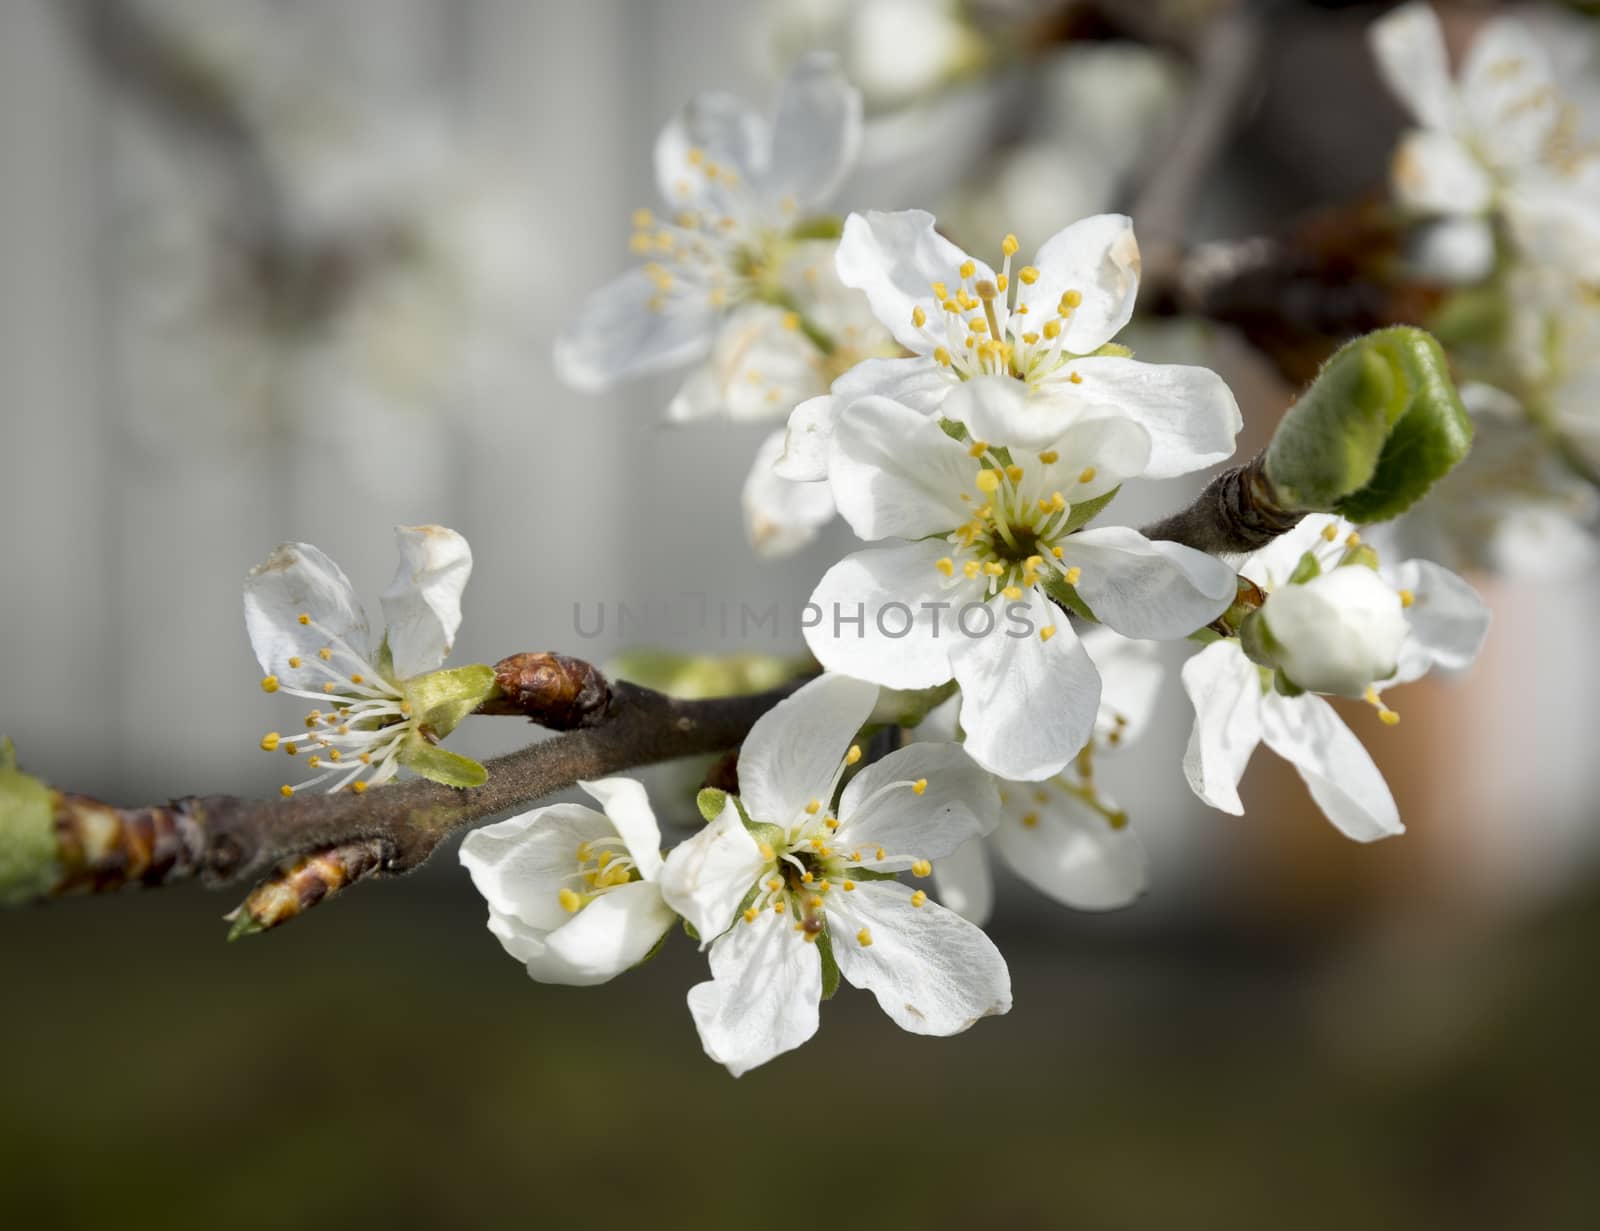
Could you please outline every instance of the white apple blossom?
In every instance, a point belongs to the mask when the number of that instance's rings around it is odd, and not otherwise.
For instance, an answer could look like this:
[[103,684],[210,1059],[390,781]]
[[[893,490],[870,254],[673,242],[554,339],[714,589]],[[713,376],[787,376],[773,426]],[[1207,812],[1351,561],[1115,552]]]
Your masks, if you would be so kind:
[[829,55],[803,57],[786,79],[771,123],[731,96],[714,92],[699,96],[659,135],[654,167],[667,215],[637,210],[632,248],[650,262],[591,293],[554,350],[561,379],[575,388],[597,392],[627,379],[712,358],[707,366],[691,375],[671,411],[678,420],[717,412],[738,418],[784,413],[817,382],[817,323],[807,320],[795,286],[817,257],[816,245],[795,230],[835,189],[853,161],[860,140],[861,102]]
[[[1147,883],[1147,856],[1126,815],[1095,781],[1094,757],[1126,749],[1139,738],[1153,713],[1163,674],[1152,643],[1127,640],[1105,628],[1091,628],[1081,639],[1104,684],[1093,737],[1064,773],[1042,782],[999,781],[1000,820],[991,836],[973,840],[933,867],[939,901],[981,926],[989,916],[993,899],[990,852],[1023,881],[1058,903],[1079,910],[1110,910],[1128,905],[1143,893]],[[913,739],[954,738],[959,698],[953,698],[928,715],[912,732]]]
[[966,749],[982,766],[1005,778],[1035,780],[1058,774],[1091,737],[1100,696],[1100,677],[1053,596],[1083,605],[1101,622],[1131,638],[1183,638],[1218,617],[1236,597],[1236,577],[1225,563],[1185,546],[1151,540],[1128,527],[1081,528],[1126,480],[1151,473],[1153,435],[1135,419],[1116,413],[1078,418],[1039,449],[1003,451],[982,441],[957,441],[934,418],[886,397],[870,396],[845,409],[831,435],[828,479],[844,520],[865,540],[901,540],[851,554],[828,571],[811,597],[820,617],[805,631],[808,644],[823,666],[898,689],[929,688],[955,679],[962,689]]
[[1306,691],[1359,697],[1371,683],[1388,679],[1397,669],[1400,649],[1409,632],[1400,594],[1369,567],[1352,565],[1332,569],[1300,584],[1281,586],[1270,592],[1257,617],[1272,645],[1276,664],[1293,684]]
[[[1183,766],[1192,789],[1211,806],[1236,814],[1244,811],[1236,788],[1252,752],[1261,741],[1295,766],[1322,811],[1347,837],[1365,842],[1404,832],[1395,802],[1371,756],[1326,700],[1311,691],[1289,696],[1275,685],[1273,672],[1248,658],[1238,638],[1222,638],[1186,662],[1181,677],[1197,715]],[[1382,570],[1382,580],[1394,589],[1408,628],[1392,675],[1368,682],[1363,694],[1387,724],[1399,719],[1379,695],[1383,689],[1415,680],[1435,666],[1462,669],[1475,658],[1488,628],[1488,612],[1474,591],[1456,575],[1430,561],[1412,560]],[[1346,552],[1371,551],[1335,517],[1314,515],[1245,561],[1240,572],[1274,596],[1314,559],[1318,572],[1371,571],[1364,563],[1340,563]],[[1330,629],[1336,639],[1348,629]]]
[[960,422],[977,438],[1016,448],[1046,448],[1077,422],[1113,412],[1141,424],[1151,441],[1144,474],[1165,478],[1205,468],[1230,456],[1242,421],[1235,399],[1219,376],[1203,367],[1140,364],[1122,351],[1102,352],[1133,315],[1141,261],[1129,218],[1119,215],[1091,216],[1061,230],[1040,248],[1032,264],[1012,270],[1018,241],[1007,235],[999,273],[938,235],[932,214],[912,211],[854,214],[847,218],[837,257],[840,280],[865,292],[878,318],[913,357],[866,361],[834,385],[830,397],[800,403],[790,420],[787,451],[779,472],[796,480],[823,478],[832,425],[853,400],[876,394]]
[[461,847],[460,859],[489,906],[489,927],[509,955],[524,963],[530,976],[541,982],[587,986],[607,981],[644,960],[663,939],[678,917],[663,901],[657,882],[663,864],[659,828],[643,787],[632,779],[617,777],[577,784],[602,805],[603,812],[572,802],[539,808],[468,834]]
[[774,467],[785,446],[785,434],[781,431],[769,435],[758,448],[742,490],[742,507],[747,537],[756,555],[774,559],[794,553],[813,541],[820,530],[837,516],[829,484],[821,482],[796,482],[780,475]]
[[709,944],[712,979],[691,989],[687,1000],[707,1053],[736,1076],[806,1042],[818,1028],[827,957],[847,983],[872,992],[890,1019],[914,1034],[950,1035],[1011,1007],[1010,980],[1003,958],[979,929],[888,874],[931,875],[931,863],[993,826],[997,806],[993,784],[955,745],[928,743],[901,749],[857,772],[840,793],[841,777],[862,755],[852,739],[872,713],[879,689],[858,680],[825,674],[761,717],[744,743],[738,761],[739,798],[730,797],[717,820],[670,852],[660,878],[662,896]]
[[1534,260],[1582,279],[1600,278],[1600,153],[1577,143],[1574,111],[1558,92],[1546,54],[1531,32],[1518,21],[1503,18],[1488,22],[1477,35],[1453,82],[1443,30],[1431,5],[1415,0],[1375,21],[1369,33],[1381,75],[1418,124],[1403,137],[1394,158],[1392,179],[1399,201],[1421,214],[1466,221],[1485,234],[1471,239],[1457,226],[1438,253],[1438,274],[1469,281],[1488,274],[1492,264],[1489,215],[1502,214],[1518,247]]
[[472,568],[471,551],[462,535],[437,525],[395,527],[401,563],[381,598],[387,629],[380,643],[372,642],[367,617],[342,569],[319,549],[306,543],[282,544],[244,582],[244,612],[249,636],[262,670],[262,689],[318,702],[299,734],[269,733],[260,740],[264,751],[304,752],[313,777],[280,790],[283,795],[332,779],[331,792],[347,787],[359,792],[393,778],[403,763],[428,776],[452,781],[452,771],[482,771],[475,763],[433,746],[461,716],[458,704],[465,690],[493,682],[489,668],[474,669],[487,680],[440,671],[461,622],[461,597]]

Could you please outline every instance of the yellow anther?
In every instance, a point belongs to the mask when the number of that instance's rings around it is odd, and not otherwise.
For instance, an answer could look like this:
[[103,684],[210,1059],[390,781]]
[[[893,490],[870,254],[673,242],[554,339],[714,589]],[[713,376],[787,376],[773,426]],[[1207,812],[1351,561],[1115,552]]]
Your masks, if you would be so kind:
[[1039,340],[1039,333],[1030,331],[1022,334],[1022,341],[1028,345],[1035,345]]
[[781,879],[775,877],[770,879],[766,883],[766,887],[770,892],[775,892],[782,888],[782,883]]
[[853,765],[859,762],[862,756],[862,750],[858,744],[852,744],[849,749],[846,755],[846,764]]
[[1023,469],[1020,465],[1012,464],[1005,468],[1006,476],[1014,483],[1018,483],[1022,480],[1024,473]]
[[952,558],[948,557],[944,557],[937,561],[935,566],[937,570],[947,577],[952,577],[954,574],[954,563]]
[[1069,382],[1075,384],[1082,384],[1083,378],[1079,372],[1075,371],[1069,374]]
[[1042,330],[1044,338],[1051,340],[1057,339],[1062,331],[1058,320],[1050,320],[1043,325]]
[[926,313],[923,307],[919,305],[913,308],[912,317],[912,322],[914,327],[921,328],[926,324]]
[[1064,578],[1068,585],[1077,585],[1081,577],[1082,569],[1078,566],[1073,566],[1065,570]]
[[984,564],[983,569],[984,573],[995,578],[1002,575],[1007,571],[1001,563],[991,561]]
[[[875,847],[875,856],[877,860],[881,861],[885,859],[885,849],[881,846]],[[918,791],[919,795],[922,792]]]
[[913,907],[920,908],[926,904],[927,900],[927,894],[921,890],[917,890],[911,895],[910,902]]
[[1055,635],[1057,630],[1056,626],[1052,625],[1041,628],[1039,635],[1042,642],[1047,642]]
[[842,888],[847,892],[851,892],[855,890],[856,886],[854,881],[846,880],[842,884]]
[[1032,285],[1037,282],[1040,275],[1039,271],[1036,267],[1030,266],[1024,266],[1018,273],[1019,278],[1025,285]]
[[982,335],[987,333],[989,327],[987,321],[981,318],[975,318],[967,322],[968,327],[974,335]]
[[978,562],[974,560],[967,560],[963,566],[963,572],[967,579],[973,579],[977,577],[980,571],[980,566]]
[[292,743],[284,743],[282,746],[286,754],[292,757],[296,756],[298,751],[297,747]]
[[1361,538],[1358,532],[1352,531],[1347,536],[1345,540],[1346,547],[1351,548],[1358,547],[1361,543]]
[[823,898],[814,894],[807,899],[807,904],[810,909],[815,910],[824,906],[824,902]]
[[913,874],[918,877],[926,877],[930,875],[932,871],[932,863],[925,859],[919,859],[913,863],[911,870]]
[[1004,293],[1008,289],[1009,283],[1009,279],[1006,274],[1001,273],[996,276],[995,284],[997,289],[1000,293]]
[[1025,559],[1023,563],[1024,569],[1030,571],[1038,569],[1044,562],[1043,557],[1039,555],[1031,555]]
[[637,232],[629,238],[629,247],[632,252],[641,255],[651,252],[654,248],[651,238],[648,234]]
[[1004,238],[1002,242],[1002,251],[1006,257],[1014,256],[1019,249],[1019,242],[1014,234],[1008,233]]
[[337,749],[331,749],[329,752],[329,760],[336,763],[342,760],[342,753]]
[[1395,711],[1391,709],[1384,709],[1379,711],[1379,715],[1380,721],[1387,725],[1394,726],[1400,721],[1400,715]]
[[759,916],[759,912],[753,907],[749,907],[744,910],[743,917],[746,923],[754,923]]
[[1398,596],[1403,608],[1409,608],[1415,603],[1415,596],[1412,590],[1406,589],[1399,589]]
[[826,847],[824,841],[819,837],[811,838],[809,844],[814,851],[820,854],[826,851]]
[[269,675],[261,679],[260,685],[263,691],[270,694],[279,690],[279,679],[274,675]]
[[576,853],[579,863],[588,863],[593,857],[593,850],[592,843],[588,841],[579,842]]
[[870,947],[873,942],[869,928],[863,927],[857,932],[856,939],[861,948]]
[[772,905],[771,909],[777,914],[784,914],[786,909],[786,903],[782,900],[777,900]]
[[836,831],[840,824],[838,819],[830,816],[824,819],[824,825],[831,831]]
[[793,312],[786,312],[782,318],[782,327],[786,330],[792,332],[798,330],[800,323],[800,319],[798,314]]
[[769,862],[773,861],[776,857],[776,853],[773,847],[768,843],[762,842],[758,848],[760,856],[764,861]]
[[314,769],[321,767],[321,760],[319,756],[314,755],[309,758],[308,763],[309,767]]
[[1053,557],[1059,560],[1063,557],[1064,550],[1061,546],[1057,545],[1050,548]]
[[988,450],[989,446],[988,442],[975,439],[969,443],[968,449],[969,455],[975,458],[981,458]]
[[351,785],[351,790],[357,794],[363,794],[368,788],[368,782],[361,780],[356,780]]
[[1331,543],[1338,537],[1338,528],[1336,523],[1329,523],[1322,530],[1321,535],[1324,540]]
[[[998,471],[990,469],[982,469],[977,475],[975,481],[977,488],[987,494],[994,494],[1001,484],[1001,476]],[[277,683],[274,679],[274,688]]]
[[1080,292],[1074,289],[1064,292],[1061,298],[1060,303],[1061,307],[1067,310],[1074,309],[1082,303],[1082,296]]
[[654,215],[649,209],[639,208],[633,212],[632,219],[633,227],[642,229],[654,226]]
[[307,613],[301,613],[298,617],[298,623],[303,626],[309,626],[311,622],[311,616]]
[[970,259],[961,264],[959,268],[959,274],[962,279],[970,279],[976,274],[976,265],[974,261]]
[[952,365],[953,360],[947,348],[940,346],[935,349],[933,356],[936,362],[942,366],[948,367]]
[[[927,785],[927,778],[920,778],[912,783],[912,789],[915,795],[921,796],[926,791]],[[882,849],[880,846],[878,857],[883,859]]]
[[328,647],[324,647],[318,651],[319,658],[323,661],[330,661],[332,657],[332,650]]
[[279,792],[282,797],[287,798],[292,797],[294,793],[294,788],[287,784],[280,786]]
[[370,765],[372,762],[372,756],[368,753],[364,752],[359,755],[358,760],[365,765]]
[[1087,466],[1078,474],[1078,483],[1085,484],[1092,482],[1097,473],[1097,469],[1093,466]]
[[821,810],[821,804],[820,800],[813,798],[805,805],[804,810],[808,815],[814,815]]
[[1023,592],[1021,588],[1015,585],[1008,585],[1002,589],[1003,596],[1010,600],[1015,601],[1021,599]]
[[1039,818],[1036,813],[1030,812],[1025,814],[1021,817],[1021,821],[1024,826],[1030,828],[1038,827],[1039,822]]
[[936,299],[942,301],[948,299],[948,290],[947,285],[943,282],[932,282],[931,289]]
[[1127,827],[1128,823],[1128,818],[1126,813],[1118,811],[1111,814],[1107,819],[1108,824],[1111,829],[1115,831],[1119,831]]
[[576,892],[569,888],[564,887],[558,891],[558,900],[561,907],[569,913],[576,913],[582,905],[582,900]]
[[1047,465],[1055,463],[1059,458],[1059,454],[1053,450],[1047,450],[1038,455],[1040,462]]
[[276,732],[269,732],[260,739],[260,747],[263,751],[270,752],[274,751],[279,747],[281,736]]
[[413,708],[409,701],[402,701],[400,708],[402,715],[408,718],[412,716]]
[[687,152],[687,158],[691,165],[699,166],[705,163],[705,154],[703,150],[698,147],[691,147]]
[[331,681],[323,683],[322,690],[325,694],[331,694],[336,691],[336,686],[334,682]]
[[359,685],[364,683],[364,676],[358,673],[350,675],[350,679],[353,684]]
[[1056,511],[1061,511],[1066,508],[1067,503],[1063,495],[1060,491],[1054,491],[1051,496],[1051,507]]
[[302,665],[302,659],[298,656],[292,656],[287,661],[287,665],[292,669],[299,669]]
[[1052,506],[1050,501],[1041,497],[1036,503],[1038,510],[1042,513],[1049,512]]

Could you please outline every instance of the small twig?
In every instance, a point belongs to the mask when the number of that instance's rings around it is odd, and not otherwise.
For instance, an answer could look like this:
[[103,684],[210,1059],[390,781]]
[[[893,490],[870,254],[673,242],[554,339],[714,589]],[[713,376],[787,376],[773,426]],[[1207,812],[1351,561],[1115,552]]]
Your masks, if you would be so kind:
[[59,793],[55,801],[56,881],[48,896],[115,890],[134,883],[153,888],[195,878],[212,887],[237,883],[275,866],[279,871],[256,899],[262,918],[279,919],[363,876],[409,872],[420,866],[446,838],[467,825],[526,805],[585,780],[679,757],[720,752],[738,745],[758,718],[800,684],[798,680],[764,693],[689,701],[604,677],[591,665],[561,655],[517,655],[499,665],[503,681],[521,675],[528,684],[512,707],[499,706],[489,712],[522,714],[566,733],[488,762],[489,780],[483,787],[463,791],[420,779],[356,794],[308,795],[265,801],[222,795],[186,798],[161,807],[119,809],[83,796]]
[[1147,538],[1177,543],[1214,555],[1254,552],[1295,526],[1306,514],[1284,508],[1265,472],[1263,452],[1243,466],[1230,468],[1213,479],[1188,507],[1140,530]]

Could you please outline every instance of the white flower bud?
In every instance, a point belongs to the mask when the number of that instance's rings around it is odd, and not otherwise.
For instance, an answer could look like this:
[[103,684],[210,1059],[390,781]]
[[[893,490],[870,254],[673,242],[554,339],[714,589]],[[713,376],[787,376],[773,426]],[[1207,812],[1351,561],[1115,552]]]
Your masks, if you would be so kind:
[[1283,586],[1271,593],[1260,612],[1273,658],[1291,682],[1308,691],[1360,697],[1369,684],[1388,678],[1396,669],[1400,647],[1409,632],[1400,597],[1373,569],[1356,564],[1334,569],[1303,584]]

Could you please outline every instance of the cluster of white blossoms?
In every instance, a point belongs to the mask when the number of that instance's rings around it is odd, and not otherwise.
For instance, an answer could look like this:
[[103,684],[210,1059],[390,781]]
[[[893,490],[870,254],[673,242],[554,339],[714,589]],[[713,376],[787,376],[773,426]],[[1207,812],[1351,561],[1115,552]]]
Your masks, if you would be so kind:
[[1593,563],[1600,428],[1595,392],[1600,382],[1600,163],[1600,119],[1572,79],[1562,80],[1535,31],[1513,18],[1490,19],[1477,31],[1454,77],[1439,17],[1425,0],[1413,0],[1374,22],[1369,35],[1379,71],[1415,122],[1395,150],[1392,179],[1395,199],[1415,225],[1413,261],[1421,275],[1457,290],[1434,321],[1463,379],[1462,395],[1484,438],[1468,463],[1445,483],[1437,499],[1401,524],[1401,540],[1436,556],[1520,574],[1571,574]]
[[[587,986],[640,965],[680,926],[706,951],[711,976],[687,994],[706,1053],[738,1075],[806,1042],[841,981],[872,993],[891,1020],[916,1034],[951,1035],[1012,1006],[1007,964],[981,929],[994,904],[991,855],[1048,898],[1081,911],[1122,908],[1146,890],[1145,852],[1096,768],[1135,743],[1156,710],[1164,681],[1154,642],[1196,643],[1181,676],[1196,716],[1183,774],[1204,802],[1239,813],[1238,780],[1260,741],[1293,762],[1333,824],[1362,842],[1402,831],[1397,809],[1374,763],[1323,695],[1363,698],[1392,725],[1384,690],[1476,657],[1488,615],[1464,581],[1426,560],[1390,567],[1351,525],[1313,514],[1237,567],[1213,555],[1104,520],[1124,482],[1191,475],[1231,456],[1242,417],[1225,381],[1207,368],[1143,364],[1114,340],[1135,311],[1141,260],[1129,218],[1097,214],[1060,229],[1025,264],[1009,234],[991,266],[945,239],[925,211],[853,213],[831,227],[808,213],[840,182],[859,136],[860,101],[827,57],[809,57],[789,77],[771,124],[723,95],[701,97],[661,135],[655,160],[671,216],[640,212],[633,246],[650,261],[592,296],[556,350],[562,373],[583,388],[693,362],[669,418],[788,419],[761,447],[743,493],[753,544],[769,554],[794,549],[837,515],[867,544],[828,567],[813,592],[804,636],[822,672],[758,719],[738,753],[735,791],[700,790],[701,828],[668,850],[645,787],[625,777],[579,783],[596,803],[544,806],[469,834],[460,851],[502,946],[538,981]],[[301,735],[267,735],[262,746],[307,754],[314,781],[358,790],[405,767],[458,787],[482,782],[483,768],[437,745],[496,688],[488,667],[444,668],[471,559],[458,534],[401,527],[402,568],[383,599],[389,630],[375,650],[345,576],[314,547],[284,546],[246,581],[246,613],[268,688],[320,702]],[[1440,415],[1462,414],[1447,386]]]

